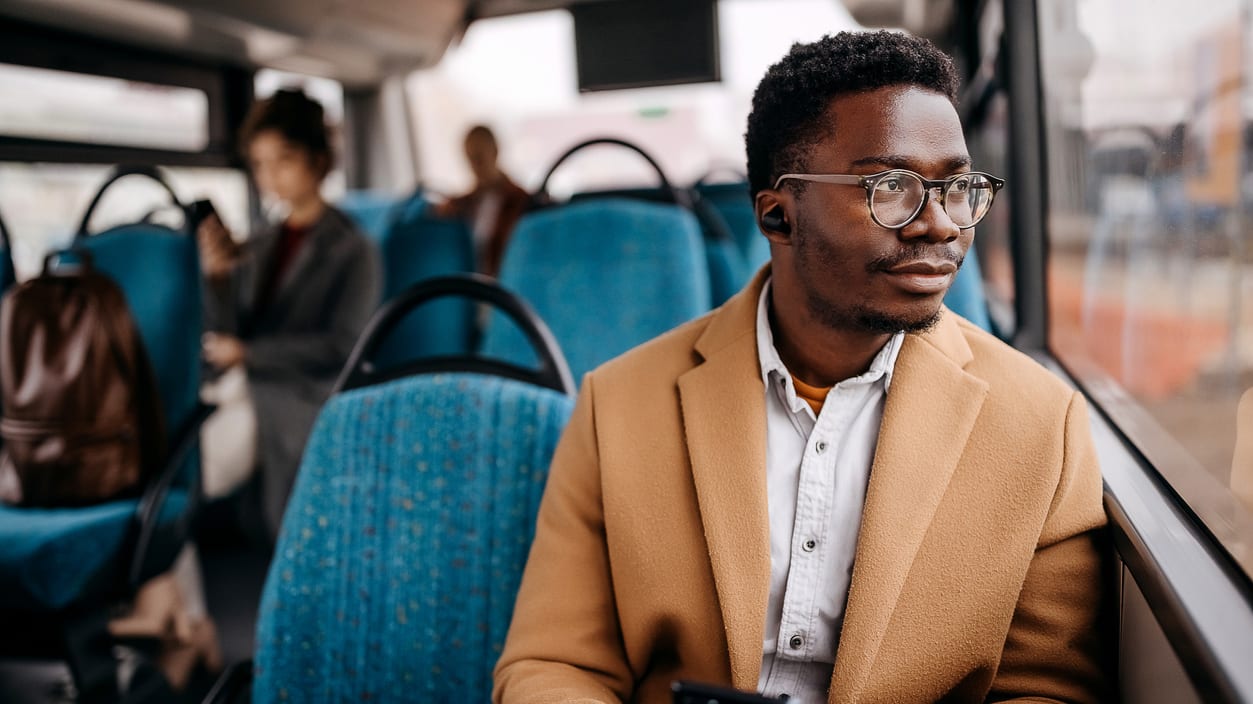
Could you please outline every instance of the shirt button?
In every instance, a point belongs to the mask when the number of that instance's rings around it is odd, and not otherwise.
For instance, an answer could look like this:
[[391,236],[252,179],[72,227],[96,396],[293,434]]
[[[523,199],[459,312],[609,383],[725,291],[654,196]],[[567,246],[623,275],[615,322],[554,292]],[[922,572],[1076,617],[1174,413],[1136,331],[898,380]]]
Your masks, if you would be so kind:
[[797,634],[790,637],[789,644],[792,649],[799,649],[804,645],[804,641],[801,635]]
[[811,538],[804,541],[802,545],[802,549],[806,552],[811,552],[815,549],[816,545],[816,540]]
[[827,447],[827,442],[819,440],[815,445],[815,449],[818,454],[822,454],[826,451]]

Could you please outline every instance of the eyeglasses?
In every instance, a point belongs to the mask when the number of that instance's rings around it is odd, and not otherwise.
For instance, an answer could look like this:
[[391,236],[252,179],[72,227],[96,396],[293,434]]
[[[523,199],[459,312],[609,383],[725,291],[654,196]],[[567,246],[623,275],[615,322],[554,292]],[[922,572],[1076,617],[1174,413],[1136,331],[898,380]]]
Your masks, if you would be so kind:
[[912,171],[901,169],[894,169],[870,175],[799,174],[785,174],[776,179],[775,189],[788,179],[845,185],[859,185],[866,189],[868,206],[873,220],[883,228],[899,229],[913,221],[926,207],[932,190],[940,189],[939,199],[947,215],[959,228],[966,229],[974,226],[986,215],[997,193],[1005,184],[1004,180],[982,172],[968,172],[940,180],[927,179]]

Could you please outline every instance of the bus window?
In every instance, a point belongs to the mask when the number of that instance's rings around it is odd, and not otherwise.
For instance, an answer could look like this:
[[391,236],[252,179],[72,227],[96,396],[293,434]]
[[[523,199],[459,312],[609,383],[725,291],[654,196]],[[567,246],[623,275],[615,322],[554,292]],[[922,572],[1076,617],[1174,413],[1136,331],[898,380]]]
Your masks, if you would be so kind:
[[1237,497],[1242,487],[1253,486],[1253,469],[1246,448],[1253,430],[1247,412],[1242,427],[1236,410],[1253,387],[1253,252],[1251,237],[1253,98],[1247,75],[1253,66],[1251,3],[1232,0],[1199,4],[1183,0],[1138,4],[1134,13],[1118,0],[1091,0],[1081,3],[1040,3],[1039,10],[1042,79],[1047,122],[1049,237],[1048,283],[1051,348],[1087,391],[1184,500],[1247,573],[1253,574],[1253,496]]
[[0,63],[0,95],[6,96],[0,103],[0,136],[188,152],[199,152],[209,145],[209,113],[208,98],[203,91],[188,87],[145,83],[114,78]]
[[[0,210],[13,238],[15,265],[21,279],[37,273],[46,252],[69,244],[91,199],[107,177],[112,167],[102,165],[0,162]],[[218,213],[233,232],[247,232],[249,219],[249,192],[245,174],[235,169],[177,167],[163,170],[175,191],[185,202],[205,198],[213,202]],[[93,231],[142,219],[150,213],[158,220],[177,227],[181,224],[178,215],[160,210],[169,198],[156,184],[142,178],[127,178],[112,187],[98,208],[90,226]]]

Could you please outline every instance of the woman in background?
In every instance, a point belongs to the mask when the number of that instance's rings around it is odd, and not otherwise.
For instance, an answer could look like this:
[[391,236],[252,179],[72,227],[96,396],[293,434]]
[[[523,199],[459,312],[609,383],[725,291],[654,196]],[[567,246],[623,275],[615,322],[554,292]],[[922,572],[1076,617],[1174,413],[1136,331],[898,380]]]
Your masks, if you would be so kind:
[[203,474],[206,495],[212,498],[229,494],[256,470],[260,472],[261,512],[270,541],[275,540],[306,440],[316,416],[364,326],[380,301],[381,281],[379,255],[346,215],[328,205],[321,195],[322,183],[334,164],[322,106],[299,91],[284,90],[255,104],[241,129],[240,144],[261,195],[280,203],[286,213],[280,225],[256,234],[239,246],[215,215],[207,217],[197,232],[206,285],[204,359],[220,375],[203,389],[203,399],[219,407],[206,423],[202,434]]

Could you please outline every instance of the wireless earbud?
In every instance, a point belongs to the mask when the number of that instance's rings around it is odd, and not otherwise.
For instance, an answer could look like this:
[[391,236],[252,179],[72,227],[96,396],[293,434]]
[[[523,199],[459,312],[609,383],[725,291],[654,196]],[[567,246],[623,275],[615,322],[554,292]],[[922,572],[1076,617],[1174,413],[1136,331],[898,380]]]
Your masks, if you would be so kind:
[[776,207],[761,216],[760,223],[763,230],[777,232],[785,234],[790,234],[791,228],[789,224],[785,221],[781,207]]

